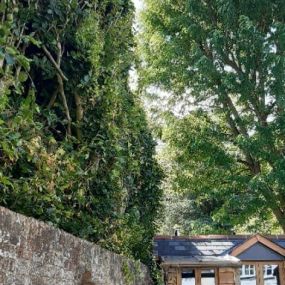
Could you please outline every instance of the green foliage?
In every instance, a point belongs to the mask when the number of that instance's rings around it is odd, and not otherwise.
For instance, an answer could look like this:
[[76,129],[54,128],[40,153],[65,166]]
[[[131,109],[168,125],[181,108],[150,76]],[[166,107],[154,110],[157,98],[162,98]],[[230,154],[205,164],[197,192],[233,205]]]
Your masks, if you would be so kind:
[[122,266],[122,270],[124,278],[124,280],[127,285],[134,284],[136,280],[136,277],[140,276],[142,272],[141,273],[140,263],[136,261],[134,261],[134,265],[131,267],[130,268],[130,263],[125,260],[123,260]]
[[[163,138],[168,143],[161,155],[166,157],[164,163],[169,165],[168,181],[164,182],[167,192],[166,203],[166,222],[161,230],[171,232],[176,227],[186,234],[199,234],[230,233],[240,231],[259,231],[265,233],[272,233],[278,230],[278,226],[274,220],[265,199],[256,190],[252,182],[251,176],[240,165],[236,160],[238,149],[228,143],[230,139],[226,131],[226,126],[220,119],[213,120],[209,118],[207,113],[199,111],[193,112],[189,115],[177,120],[173,115],[168,121],[168,128],[164,129]],[[258,216],[253,226],[251,221]]]
[[151,256],[151,242],[156,226],[154,220],[158,214],[161,192],[158,186],[161,178],[161,172],[154,158],[155,144],[151,136],[139,98],[128,89],[128,73],[133,60],[133,37],[132,32],[133,6],[129,0],[120,1],[97,0],[81,1],[46,0],[42,1],[2,1],[0,7],[1,24],[0,29],[0,139],[0,204],[16,211],[50,222],[59,227],[82,238],[97,242],[108,248],[142,260],[147,263]]
[[211,227],[219,231],[228,231],[236,225],[242,225],[251,219],[260,216],[259,221],[271,218],[273,213],[280,226],[285,230],[284,131],[285,50],[284,39],[285,24],[284,20],[285,6],[284,1],[277,0],[265,1],[236,1],[230,0],[202,1],[198,0],[176,1],[146,0],[146,12],[142,16],[144,27],[139,40],[142,57],[141,74],[141,86],[148,92],[154,86],[170,93],[170,101],[190,106],[187,113],[195,112],[189,116],[172,121],[166,131],[165,138],[174,154],[173,172],[177,174],[177,178],[171,179],[174,187],[185,192],[194,205],[189,205],[194,211],[197,206],[209,221]]

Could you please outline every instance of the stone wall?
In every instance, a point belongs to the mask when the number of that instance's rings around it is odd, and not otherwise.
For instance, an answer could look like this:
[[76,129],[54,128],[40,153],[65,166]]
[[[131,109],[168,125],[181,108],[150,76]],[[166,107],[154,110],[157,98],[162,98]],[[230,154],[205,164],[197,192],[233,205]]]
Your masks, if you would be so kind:
[[150,285],[151,282],[147,268],[143,265],[101,248],[89,242],[82,240],[49,225],[13,212],[4,208],[0,207],[0,284],[7,285],[101,285]]

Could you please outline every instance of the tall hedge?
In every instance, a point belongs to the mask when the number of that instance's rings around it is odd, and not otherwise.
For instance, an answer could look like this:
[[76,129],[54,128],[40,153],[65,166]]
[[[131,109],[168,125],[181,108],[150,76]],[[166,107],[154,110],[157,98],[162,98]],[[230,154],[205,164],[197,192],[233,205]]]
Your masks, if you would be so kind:
[[155,219],[159,211],[161,193],[158,186],[161,178],[161,172],[153,156],[155,145],[148,128],[144,112],[136,95],[130,92],[128,85],[129,70],[133,61],[133,42],[132,25],[134,9],[131,0],[59,0],[15,1],[3,0],[0,5],[0,186],[0,204],[11,209],[52,223],[65,230],[83,238],[100,243],[107,247],[147,262],[150,256],[151,240],[155,230]]

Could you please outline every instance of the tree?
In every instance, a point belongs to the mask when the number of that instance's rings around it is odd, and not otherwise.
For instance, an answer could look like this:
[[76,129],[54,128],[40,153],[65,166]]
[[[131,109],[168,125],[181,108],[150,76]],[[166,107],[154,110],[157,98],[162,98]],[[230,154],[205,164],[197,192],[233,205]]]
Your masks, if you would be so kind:
[[[192,156],[189,163],[195,171],[195,184],[205,194],[213,191],[217,195],[234,195],[226,214],[231,217],[231,211],[240,203],[246,217],[262,209],[270,209],[285,232],[285,182],[284,178],[285,116],[284,84],[285,44],[285,2],[280,0],[262,1],[228,0],[217,0],[159,1],[147,0],[143,21],[144,25],[141,40],[142,66],[141,71],[142,79],[141,83],[144,87],[155,86],[172,93],[172,99],[189,104],[194,102],[197,113],[177,122],[175,128],[183,127],[185,129],[171,133],[178,138],[168,137],[177,147],[177,151],[186,154],[179,157],[183,160],[189,158],[189,152]],[[192,182],[192,177],[187,177],[188,184]],[[241,212],[234,212],[234,217],[239,216]]]
[[249,188],[251,177],[236,161],[234,152],[238,151],[228,144],[227,127],[222,121],[210,119],[207,113],[199,111],[193,112],[189,115],[179,119],[174,116],[168,116],[167,125],[163,132],[163,139],[168,143],[161,154],[168,165],[168,180],[166,180],[164,188],[168,189],[168,194],[165,199],[170,209],[166,209],[167,215],[166,223],[175,224],[180,227],[182,233],[189,234],[221,233],[248,232],[276,233],[279,229],[274,220],[264,197],[254,188]]

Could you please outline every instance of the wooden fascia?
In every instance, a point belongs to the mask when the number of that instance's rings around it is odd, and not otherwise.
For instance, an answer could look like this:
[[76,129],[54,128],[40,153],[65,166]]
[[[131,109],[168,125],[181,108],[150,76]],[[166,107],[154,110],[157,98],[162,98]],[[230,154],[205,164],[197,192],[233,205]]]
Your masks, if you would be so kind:
[[276,244],[270,240],[258,234],[256,234],[256,235],[250,238],[244,242],[244,243],[237,247],[232,250],[231,255],[236,257],[245,251],[258,242],[281,255],[285,256],[285,249]]

